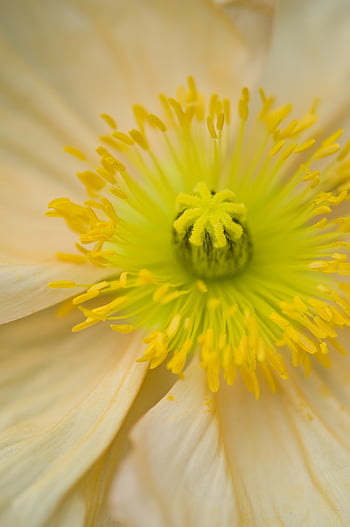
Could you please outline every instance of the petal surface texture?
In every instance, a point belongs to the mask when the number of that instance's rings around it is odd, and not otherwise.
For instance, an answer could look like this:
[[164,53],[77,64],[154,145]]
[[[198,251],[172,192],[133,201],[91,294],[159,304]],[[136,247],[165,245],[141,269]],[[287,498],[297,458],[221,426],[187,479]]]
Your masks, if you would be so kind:
[[102,527],[120,527],[120,523],[113,520],[108,501],[110,486],[121,459],[123,459],[130,448],[129,433],[131,426],[166,394],[169,388],[173,383],[173,376],[168,371],[148,370],[141,388],[121,428],[108,449],[92,466],[86,474],[63,498],[50,518],[46,523],[44,527]]
[[[70,333],[70,328],[75,321],[70,316],[64,319],[56,319],[51,309],[1,327],[1,367],[0,468],[0,524],[9,527],[37,527],[46,525],[60,501],[106,450],[118,431],[138,391],[145,373],[145,366],[135,362],[140,354],[140,336],[115,339],[114,333],[101,325],[77,334]],[[64,516],[66,510],[67,518],[84,516],[84,508],[79,495],[75,494],[75,498],[60,509],[60,516]]]
[[263,78],[263,85],[269,91],[281,98],[292,101],[295,108],[305,110],[315,97],[319,97],[321,102],[320,109],[321,122],[326,123],[333,127],[339,125],[344,116],[345,112],[349,114],[350,108],[350,99],[348,87],[350,80],[350,64],[348,50],[350,46],[350,3],[346,0],[337,0],[333,2],[320,2],[316,0],[305,2],[301,0],[281,0],[278,4],[270,57]]
[[[72,289],[54,289],[49,287],[48,284],[53,281],[67,278],[78,283],[94,283],[106,275],[106,270],[96,268],[92,266],[84,266],[76,264],[66,264],[52,261],[39,263],[25,260],[18,262],[2,257],[4,261],[0,265],[1,310],[0,319],[0,323],[8,322],[33,313],[47,306],[61,301],[72,295]],[[75,294],[81,289],[74,289]]]
[[179,381],[165,398],[139,422],[132,434],[134,450],[117,476],[111,499],[115,516],[125,527],[231,527],[235,525],[241,527],[302,526],[309,527],[347,527],[350,510],[348,498],[350,477],[349,455],[350,451],[350,417],[348,412],[350,392],[349,374],[344,372],[344,360],[339,360],[332,370],[315,373],[307,380],[297,375],[281,386],[277,395],[265,391],[257,402],[239,385],[236,389],[224,388],[215,398],[206,392],[203,373],[197,364],[191,366],[184,381]]
[[255,65],[258,71],[264,64],[270,41],[271,28],[275,10],[275,0],[214,0],[217,5],[225,12],[232,21],[245,42],[250,55],[250,63]]
[[[35,276],[31,289],[38,287],[38,294],[33,293],[33,303],[6,312],[5,320],[13,319],[47,306],[61,299],[63,292],[40,295],[50,271],[41,273],[41,264],[55,265],[54,252],[67,252],[72,246],[72,237],[63,223],[43,216],[49,200],[60,196],[83,200],[83,195],[74,174],[82,165],[62,151],[64,145],[72,145],[87,153],[88,162],[95,163],[93,153],[97,143],[96,139],[105,129],[99,114],[106,111],[115,117],[119,125],[126,127],[131,123],[131,104],[156,102],[157,94],[163,91],[171,93],[192,74],[204,91],[235,97],[243,84],[252,85],[259,76],[269,32],[269,24],[265,25],[264,43],[256,54],[257,60],[252,62],[250,40],[236,28],[217,6],[205,0],[180,1],[104,0],[100,2],[71,0],[59,2],[27,1],[16,0],[3,6],[0,24],[0,58],[3,66],[0,73],[0,175],[2,183],[0,196],[1,248],[13,264],[20,264],[22,271]],[[17,288],[16,277],[5,267],[0,270],[9,293]],[[38,263],[37,273],[32,267]],[[67,273],[65,279],[74,279]]]

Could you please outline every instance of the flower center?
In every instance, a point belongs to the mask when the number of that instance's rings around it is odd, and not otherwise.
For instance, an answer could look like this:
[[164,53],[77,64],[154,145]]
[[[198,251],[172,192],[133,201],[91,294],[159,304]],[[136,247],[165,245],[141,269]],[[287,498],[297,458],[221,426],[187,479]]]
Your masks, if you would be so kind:
[[201,278],[217,278],[235,275],[239,271],[245,268],[251,258],[252,252],[252,245],[249,232],[245,223],[246,211],[244,204],[235,202],[235,194],[228,189],[217,193],[209,190],[205,182],[201,182],[194,189],[192,194],[181,193],[177,196],[176,205],[179,212],[173,224],[173,240],[175,252],[179,260],[188,271]]
[[292,105],[276,107],[273,99],[261,91],[261,110],[250,117],[249,91],[244,88],[235,113],[230,101],[213,94],[208,101],[199,91],[193,79],[189,78],[187,87],[180,87],[176,98],[160,95],[159,117],[138,104],[134,106],[136,128],[121,131],[112,117],[101,114],[109,127],[96,151],[100,159],[98,168],[93,158],[70,146],[65,149],[82,162],[84,168],[76,174],[87,189],[88,199],[81,205],[66,198],[55,199],[50,204],[49,216],[62,218],[79,237],[74,254],[58,253],[61,260],[105,267],[105,280],[92,284],[76,284],[68,280],[53,282],[52,287],[84,287],[85,291],[65,304],[67,309],[77,306],[85,317],[72,331],[79,331],[98,323],[109,323],[113,331],[124,333],[138,329],[145,337],[140,345],[140,361],[148,361],[151,369],[167,360],[167,368],[180,376],[196,352],[206,373],[209,388],[216,392],[222,380],[233,385],[238,372],[249,391],[259,397],[261,381],[276,391],[279,378],[287,379],[285,358],[289,355],[294,366],[302,365],[307,375],[314,360],[328,367],[331,349],[344,351],[337,339],[337,328],[350,325],[350,287],[347,279],[350,274],[350,218],[344,209],[349,196],[350,142],[338,145],[341,129],[320,141],[310,137],[310,130],[317,119],[315,104],[304,116],[291,118]]

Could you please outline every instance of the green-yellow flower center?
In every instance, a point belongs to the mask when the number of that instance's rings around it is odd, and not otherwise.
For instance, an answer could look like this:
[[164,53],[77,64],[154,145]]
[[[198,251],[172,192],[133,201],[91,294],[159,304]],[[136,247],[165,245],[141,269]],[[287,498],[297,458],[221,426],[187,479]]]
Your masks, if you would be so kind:
[[78,253],[57,255],[62,260],[97,265],[106,269],[106,279],[96,284],[78,284],[65,280],[52,283],[51,287],[85,287],[85,291],[64,305],[68,309],[77,306],[85,317],[72,331],[78,331],[107,320],[114,331],[124,333],[137,329],[148,334],[143,340],[140,361],[148,361],[151,369],[165,361],[172,372],[180,376],[195,353],[199,355],[201,365],[206,371],[209,388],[216,392],[222,379],[233,385],[238,372],[247,387],[258,398],[262,379],[275,391],[279,379],[287,379],[286,357],[290,356],[293,366],[303,366],[307,375],[315,359],[328,367],[330,349],[343,350],[337,339],[337,328],[350,325],[350,287],[345,278],[350,275],[349,248],[350,217],[336,212],[348,200],[350,142],[340,146],[341,130],[318,142],[309,135],[317,119],[315,105],[302,118],[289,118],[293,110],[289,104],[276,108],[273,99],[261,91],[261,111],[251,119],[249,115],[249,92],[245,87],[238,102],[238,112],[233,112],[230,101],[214,94],[207,103],[191,77],[187,87],[180,88],[176,98],[160,95],[161,113],[157,116],[138,104],[134,106],[136,127],[128,131],[118,130],[114,119],[106,114],[101,115],[109,127],[96,151],[100,160],[97,169],[94,160],[71,146],[65,149],[86,164],[77,177],[86,187],[88,198],[83,204],[72,203],[67,197],[50,202],[49,216],[62,218],[79,236]]
[[228,189],[217,193],[209,190],[205,182],[200,182],[195,188],[192,194],[180,193],[177,197],[176,204],[179,211],[173,225],[173,239],[175,252],[180,261],[188,271],[201,278],[217,278],[235,275],[239,271],[245,268],[252,255],[252,245],[249,232],[245,223],[246,211],[244,204],[236,202],[234,193]]

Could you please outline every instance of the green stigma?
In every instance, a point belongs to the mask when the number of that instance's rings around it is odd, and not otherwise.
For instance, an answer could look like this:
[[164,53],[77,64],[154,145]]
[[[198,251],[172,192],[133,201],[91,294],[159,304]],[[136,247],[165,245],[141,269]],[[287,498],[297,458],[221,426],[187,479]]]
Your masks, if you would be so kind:
[[199,277],[206,278],[220,278],[234,275],[246,267],[252,257],[252,246],[250,234],[245,222],[247,210],[244,204],[236,202],[234,193],[228,189],[218,192],[210,191],[205,183],[201,182],[194,189],[192,194],[181,193],[177,196],[176,205],[179,212],[173,224],[173,239],[175,252],[182,265],[190,272]]

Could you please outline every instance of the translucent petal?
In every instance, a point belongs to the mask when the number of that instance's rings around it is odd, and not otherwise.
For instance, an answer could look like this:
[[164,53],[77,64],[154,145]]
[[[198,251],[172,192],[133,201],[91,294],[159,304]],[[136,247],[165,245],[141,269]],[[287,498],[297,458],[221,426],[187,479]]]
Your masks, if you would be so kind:
[[[72,334],[69,329],[76,321],[70,316],[65,319],[56,319],[51,309],[1,327],[1,364],[0,469],[0,524],[19,527],[39,527],[49,519],[64,496],[105,451],[117,433],[138,391],[145,372],[145,366],[135,362],[140,353],[140,336],[116,338],[113,332],[101,325],[77,334]],[[72,513],[78,516],[84,514],[78,500]]]
[[261,400],[257,401],[241,386],[220,390],[216,398],[206,392],[204,375],[196,363],[192,365],[184,381],[179,381],[167,396],[141,420],[132,433],[133,450],[117,476],[111,498],[115,518],[127,527],[142,527],[146,516],[153,527],[231,527],[235,525],[258,527],[306,525],[312,527],[334,525],[343,527],[347,525],[350,511],[348,497],[350,478],[349,460],[350,448],[349,382],[344,371],[348,363],[343,360],[328,372],[315,373],[307,381],[296,373],[292,380],[280,385],[278,393],[263,392]]

